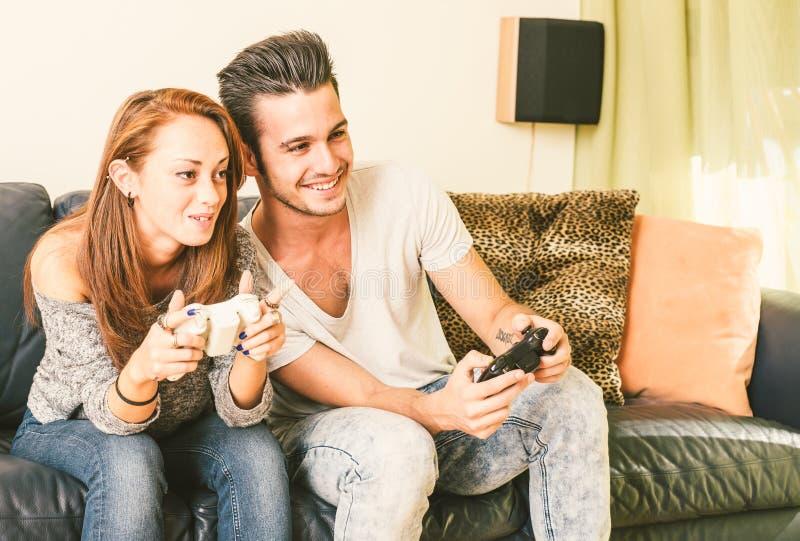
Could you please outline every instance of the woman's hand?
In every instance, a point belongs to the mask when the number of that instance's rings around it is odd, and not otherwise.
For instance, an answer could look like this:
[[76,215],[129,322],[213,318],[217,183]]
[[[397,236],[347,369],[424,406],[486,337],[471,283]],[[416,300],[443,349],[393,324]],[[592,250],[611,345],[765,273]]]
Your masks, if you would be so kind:
[[[285,327],[283,323],[281,314],[277,308],[286,292],[295,284],[291,280],[271,291],[259,304],[262,316],[259,320],[245,327],[239,337],[241,341],[236,347],[238,352],[252,360],[263,361],[278,351],[285,341]],[[249,271],[244,271],[240,280],[239,293],[251,293],[253,289],[253,277]]]
[[205,338],[186,333],[174,332],[174,329],[192,317],[187,312],[184,295],[181,290],[176,290],[170,301],[167,313],[161,316],[160,322],[154,323],[138,349],[134,352],[125,368],[132,382],[140,384],[150,381],[159,381],[170,377],[181,376],[196,369],[199,361],[203,356],[203,348],[205,344]]
[[[261,403],[268,373],[266,359],[278,351],[285,341],[285,329],[277,306],[284,295],[294,283],[290,282],[283,287],[269,293],[266,300],[260,300],[261,318],[257,321],[246,326],[240,335],[241,343],[236,346],[237,352],[229,377],[229,386],[234,403],[241,409],[250,409]],[[242,276],[239,288],[240,293],[250,293],[253,289],[253,277],[249,271],[245,271]]]

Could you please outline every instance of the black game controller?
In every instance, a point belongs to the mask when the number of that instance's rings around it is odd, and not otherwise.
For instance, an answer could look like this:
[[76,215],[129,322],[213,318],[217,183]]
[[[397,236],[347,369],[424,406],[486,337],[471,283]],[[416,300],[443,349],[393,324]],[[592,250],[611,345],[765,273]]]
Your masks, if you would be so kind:
[[555,353],[557,348],[555,347],[547,351],[543,350],[542,344],[549,331],[543,327],[537,328],[532,331],[530,326],[522,331],[523,339],[515,344],[508,350],[494,359],[478,378],[477,382],[485,381],[515,369],[521,369],[528,374],[539,366],[541,355],[551,355]]

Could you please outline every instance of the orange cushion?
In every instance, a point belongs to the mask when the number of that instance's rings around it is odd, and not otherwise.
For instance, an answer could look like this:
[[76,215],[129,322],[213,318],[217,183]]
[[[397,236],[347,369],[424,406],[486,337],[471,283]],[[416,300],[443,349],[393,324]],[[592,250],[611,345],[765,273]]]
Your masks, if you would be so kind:
[[695,402],[719,408],[733,414],[752,416],[746,392],[753,366],[760,309],[760,289],[757,270],[762,248],[761,236],[756,230],[713,226],[661,217],[636,215],[632,238],[632,263],[625,328],[618,361],[624,394],[685,402]]

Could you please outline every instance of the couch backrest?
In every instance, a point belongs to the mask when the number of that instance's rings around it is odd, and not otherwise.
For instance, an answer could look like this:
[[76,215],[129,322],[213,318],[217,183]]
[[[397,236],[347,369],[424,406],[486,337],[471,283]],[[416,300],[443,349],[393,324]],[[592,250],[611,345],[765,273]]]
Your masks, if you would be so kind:
[[[0,183],[0,429],[16,429],[26,408],[27,397],[33,376],[44,351],[44,337],[42,331],[28,324],[22,305],[22,278],[26,258],[39,236],[56,221],[73,212],[87,201],[89,190],[70,192],[58,197],[51,208],[49,196],[44,188],[38,184],[15,182]],[[756,368],[769,365],[771,356],[782,358],[772,350],[780,347],[780,340],[769,341],[763,333],[764,322],[788,335],[792,330],[781,330],[781,316],[772,316],[786,292],[777,292],[762,297],[762,317],[756,354]],[[764,405],[774,402],[770,382],[781,378],[774,375],[763,375],[755,369],[749,390],[750,398],[755,414],[787,422],[766,409]],[[238,198],[238,214],[240,219],[249,211],[258,199],[255,195]]]
[[0,428],[16,428],[25,410],[29,388],[34,374],[44,350],[44,338],[42,332],[28,323],[23,307],[23,290],[22,283],[24,267],[27,256],[40,235],[52,225],[53,219],[50,197],[42,186],[30,183],[0,183]]
[[[57,221],[70,214],[87,202],[90,191],[86,190],[79,190],[66,193],[56,198],[53,204],[53,215]],[[238,219],[241,220],[249,211],[258,199],[258,196],[243,196],[238,198]]]

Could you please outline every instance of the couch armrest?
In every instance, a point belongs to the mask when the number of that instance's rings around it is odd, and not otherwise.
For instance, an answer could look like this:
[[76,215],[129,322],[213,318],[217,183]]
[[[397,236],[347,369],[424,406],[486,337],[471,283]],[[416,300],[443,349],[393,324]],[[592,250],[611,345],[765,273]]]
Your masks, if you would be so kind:
[[0,257],[0,428],[16,429],[26,409],[27,398],[32,379],[44,351],[45,344],[44,333],[29,323],[23,309],[23,277],[27,256],[39,238],[52,224],[52,210],[49,196],[44,187],[36,184],[19,182],[7,183],[0,181]]
[[761,314],[757,338],[755,362],[751,381],[748,388],[748,395],[754,415],[800,428],[800,395],[797,391],[800,380],[800,294],[788,291],[769,289],[764,288],[762,292]]

